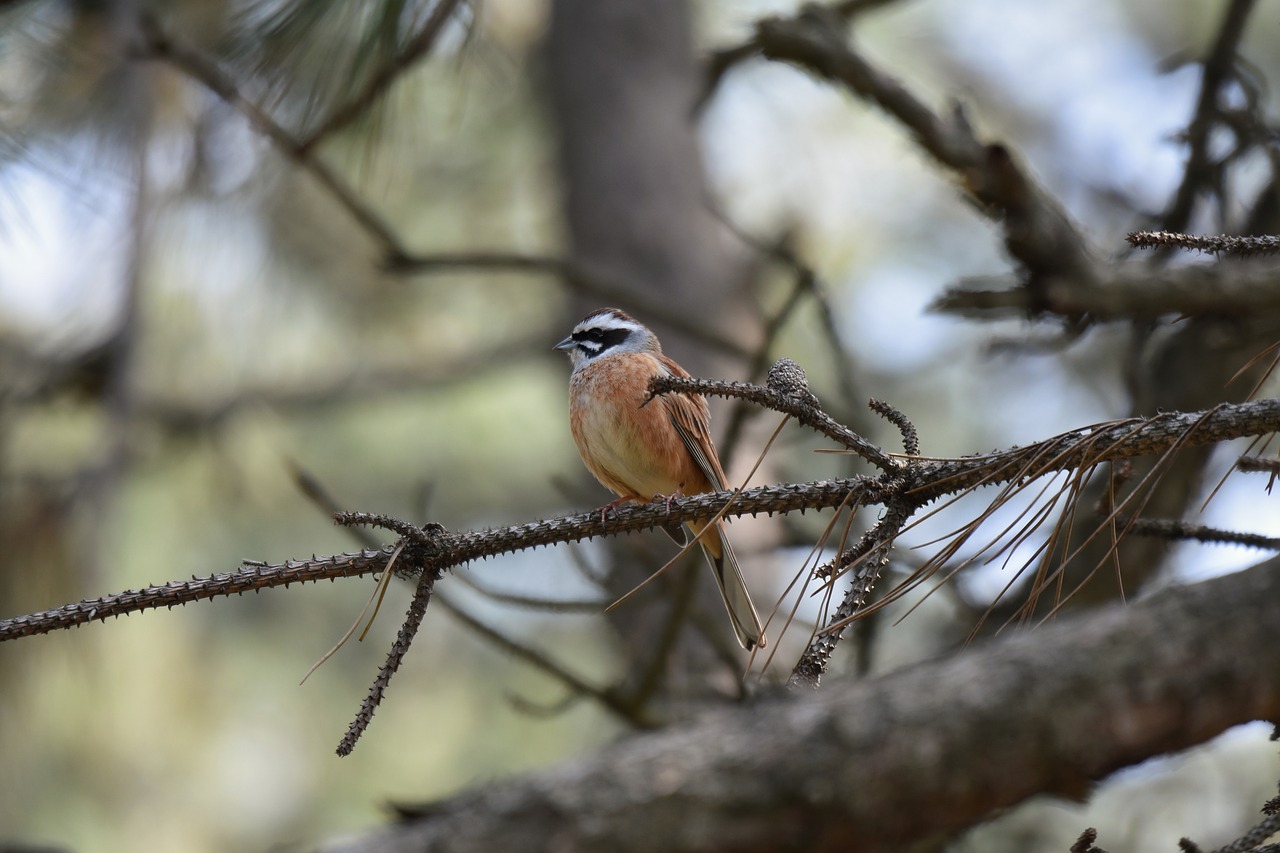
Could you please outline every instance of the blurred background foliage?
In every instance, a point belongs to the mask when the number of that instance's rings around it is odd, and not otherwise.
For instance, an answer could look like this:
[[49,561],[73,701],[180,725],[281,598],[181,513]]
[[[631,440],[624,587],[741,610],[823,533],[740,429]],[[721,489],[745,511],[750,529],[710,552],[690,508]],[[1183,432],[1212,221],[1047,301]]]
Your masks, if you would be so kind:
[[[0,613],[16,615],[123,588],[232,569],[244,558],[275,560],[356,548],[295,484],[298,469],[320,481],[340,505],[464,528],[517,522],[601,503],[570,442],[565,413],[566,363],[549,348],[602,293],[518,260],[567,257],[572,245],[546,41],[553,3],[507,0],[451,4],[390,0],[369,3],[11,0],[0,5]],[[0,839],[96,850],[249,850],[303,844],[379,822],[387,800],[422,800],[597,747],[623,729],[590,701],[542,715],[525,707],[561,702],[563,686],[503,653],[436,607],[367,737],[347,760],[332,752],[394,633],[409,591],[396,586],[366,643],[345,648],[299,688],[296,681],[354,620],[373,584],[351,580],[198,605],[0,646]],[[709,201],[752,242],[719,234],[739,264],[734,290],[652,292],[676,314],[749,349],[791,289],[792,271],[756,251],[781,240],[821,277],[827,302],[802,301],[769,349],[803,363],[823,403],[896,450],[893,430],[859,414],[865,396],[887,399],[914,419],[932,456],[1012,445],[1132,411],[1132,329],[1102,325],[1075,342],[1056,323],[974,322],[925,310],[944,288],[966,277],[1011,278],[1000,230],[966,203],[956,184],[880,112],[793,69],[756,60],[735,66],[712,94],[696,124]],[[901,0],[858,20],[858,46],[937,108],[958,97],[978,130],[1013,147],[1101,252],[1120,255],[1125,233],[1166,207],[1180,180],[1203,56],[1227,4],[1198,0]],[[1122,849],[1138,850],[1152,822],[1133,797],[1176,805],[1155,845],[1209,828],[1229,834],[1271,791],[1278,769],[1262,730],[1229,734],[1220,771],[1179,776],[1186,757],[1108,784],[1129,794],[1122,806],[1044,804],[1074,830],[1095,824]],[[620,679],[633,653],[597,611],[562,613],[505,607],[455,582],[446,587],[460,607],[599,684]],[[603,596],[574,564],[607,562],[609,550],[590,545],[513,555],[467,570],[505,592],[572,601]],[[736,524],[758,599],[773,604],[823,520]],[[936,652],[968,631],[970,611],[942,596],[901,625],[885,627],[872,664],[877,670]],[[686,8],[695,58],[745,39],[760,16],[795,12],[792,2],[698,2]],[[1260,113],[1276,115],[1280,2],[1259,2],[1239,49],[1259,83]],[[1230,193],[1198,209],[1188,230],[1222,231],[1245,214],[1271,174],[1264,151],[1230,164]],[[1206,520],[1275,535],[1279,526],[1250,489],[1227,486]],[[768,477],[811,480],[848,469],[788,432]],[[175,46],[200,58],[297,145],[291,149],[166,52]],[[1161,577],[1221,571],[1252,562],[1245,551],[1176,547]],[[743,358],[664,329],[670,351],[729,379],[747,374]],[[1027,850],[1017,828],[994,826],[971,843]],[[491,255],[410,272],[403,256]],[[845,352],[834,360],[821,325],[828,309]],[[316,168],[350,188],[357,208],[339,202]],[[1004,584],[999,574],[970,581],[973,597]],[[430,47],[413,42],[435,14],[442,17]],[[666,546],[634,537],[652,568]],[[387,67],[397,69],[384,97],[368,97]],[[731,453],[740,468],[758,445],[748,438]],[[1211,484],[1231,459],[1222,452],[1203,476]]]

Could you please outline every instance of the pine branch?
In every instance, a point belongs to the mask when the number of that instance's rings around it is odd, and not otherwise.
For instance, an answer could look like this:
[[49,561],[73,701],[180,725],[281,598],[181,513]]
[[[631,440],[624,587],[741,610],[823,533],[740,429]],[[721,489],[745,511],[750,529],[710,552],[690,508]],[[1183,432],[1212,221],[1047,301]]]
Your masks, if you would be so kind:
[[1196,541],[1209,544],[1229,544],[1263,550],[1280,551],[1280,538],[1216,528],[1204,525],[1194,524],[1175,519],[1155,519],[1133,518],[1117,513],[1114,524],[1125,529],[1128,535],[1146,536],[1175,541]]
[[1257,0],[1233,0],[1227,6],[1216,38],[1205,62],[1196,108],[1186,134],[1188,157],[1182,180],[1169,209],[1163,217],[1164,228],[1169,231],[1181,231],[1190,221],[1196,199],[1206,186],[1215,183],[1217,172],[1213,162],[1210,142],[1213,131],[1225,108],[1219,102],[1223,92],[1235,76],[1238,48],[1244,36],[1246,22]]
[[[899,533],[920,508],[942,496],[961,494],[983,485],[1009,484],[995,501],[1000,502],[1046,475],[1136,456],[1172,453],[1175,449],[1280,430],[1280,398],[1221,405],[1200,413],[1166,413],[1150,418],[1113,421],[1066,433],[1026,447],[973,457],[940,460],[914,456],[897,461],[826,415],[809,389],[802,369],[785,358],[770,370],[769,387],[709,380],[658,378],[651,383],[651,394],[677,392],[738,397],[792,416],[883,468],[881,475],[759,487],[738,492],[719,492],[620,508],[611,513],[591,512],[494,529],[452,533],[433,523],[422,528],[379,514],[337,513],[338,524],[382,526],[401,536],[393,547],[276,565],[252,564],[237,572],[150,587],[69,605],[46,612],[0,620],[0,642],[139,611],[288,584],[386,571],[393,560],[396,574],[417,579],[417,592],[402,631],[339,751],[347,755],[368,722],[425,614],[436,581],[447,571],[478,559],[535,547],[703,520],[722,512],[730,516],[878,505],[887,508],[878,524],[821,575],[830,578],[853,572],[853,582],[824,630],[815,635],[793,674],[793,684],[817,684],[846,626],[863,611]],[[876,409],[890,416],[912,444],[915,427],[892,408],[880,403]],[[973,531],[966,528],[953,546]]]
[[298,151],[305,155],[333,134],[367,114],[370,109],[408,69],[430,52],[444,28],[462,4],[462,0],[438,0],[425,23],[405,47],[369,78],[359,93],[333,112],[305,138],[298,141]]
[[1139,249],[1150,249],[1171,247],[1198,251],[1216,256],[1229,255],[1244,257],[1255,255],[1273,255],[1280,252],[1280,237],[1267,236],[1194,235],[1165,231],[1138,231],[1129,233],[1126,238],[1129,244]]
[[1022,168],[1004,145],[981,143],[958,106],[946,118],[935,113],[898,80],[882,72],[849,46],[839,11],[808,4],[797,16],[768,18],[757,22],[754,44],[765,58],[794,65],[816,76],[841,85],[855,95],[881,107],[912,134],[917,145],[940,164],[956,172],[970,195],[989,216],[1002,222],[1007,249],[1028,273],[1030,282],[1040,286],[1047,280],[1093,281],[1096,275],[1088,245],[1063,208]]
[[267,111],[242,94],[237,82],[212,59],[187,46],[164,31],[154,17],[145,14],[142,18],[144,38],[136,57],[164,62],[201,84],[245,117],[253,129],[267,138],[282,155],[317,181],[367,234],[376,240],[387,258],[393,260],[404,257],[406,252],[391,225],[378,213],[333,169],[316,156],[312,148],[278,123]]
[[[762,513],[780,513],[836,507],[851,493],[874,495],[874,480],[858,477],[808,483],[758,487],[736,495],[727,491],[671,500],[669,508],[665,502],[619,507],[602,520],[598,510],[504,527],[445,535],[442,555],[430,563],[446,571],[471,561],[531,548],[652,529],[715,515],[732,499],[731,516]],[[383,571],[394,547],[272,564],[248,561],[241,570],[129,590],[37,613],[0,620],[0,642],[68,628],[143,611],[294,584],[374,574]],[[414,570],[402,569],[408,576],[416,578]]]
[[[1066,433],[1028,446],[974,457],[908,460],[901,482],[891,487],[882,480],[865,476],[755,487],[737,494],[727,491],[619,507],[603,518],[597,510],[503,527],[442,535],[441,555],[430,562],[432,566],[446,571],[469,562],[520,550],[658,528],[713,516],[730,503],[729,517],[884,504],[898,496],[908,496],[917,507],[976,486],[1003,483],[1016,476],[1025,481],[1087,464],[1161,454],[1183,438],[1189,447],[1280,431],[1280,399],[1270,398],[1240,404],[1224,404],[1206,413],[1166,413],[1147,419],[1124,419]],[[166,583],[85,600],[46,611],[0,620],[0,642],[65,629],[134,613],[293,584],[374,574],[384,570],[393,549],[389,547],[273,564],[247,561],[240,570]],[[717,393],[732,384],[692,380],[702,393]],[[1029,470],[1026,461],[1038,458],[1047,460]],[[756,396],[767,398],[767,389],[757,389]],[[1103,457],[1097,455],[1098,446],[1108,447]]]

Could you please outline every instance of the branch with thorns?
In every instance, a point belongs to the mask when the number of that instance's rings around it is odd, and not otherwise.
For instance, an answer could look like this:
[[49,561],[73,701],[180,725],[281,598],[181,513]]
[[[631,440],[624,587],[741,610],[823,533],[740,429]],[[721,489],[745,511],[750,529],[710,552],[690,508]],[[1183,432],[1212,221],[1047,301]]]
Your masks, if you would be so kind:
[[[883,506],[882,518],[860,540],[811,574],[829,595],[840,577],[853,578],[840,604],[814,633],[789,682],[817,686],[846,626],[904,595],[941,569],[994,511],[1041,479],[1069,471],[1070,483],[1036,511],[1022,510],[1031,517],[1009,537],[1010,525],[978,553],[994,550],[993,559],[1028,539],[1065,495],[1064,519],[1071,518],[1084,481],[1100,464],[1156,454],[1164,464],[1181,448],[1280,431],[1280,399],[1271,398],[1240,404],[1222,404],[1200,413],[1172,413],[1100,423],[1019,448],[971,457],[945,458],[888,454],[826,415],[797,364],[784,358],[771,368],[768,385],[665,377],[652,381],[652,395],[676,392],[739,398],[769,408],[827,436],[880,469],[882,473],[796,484],[767,485],[622,507],[604,517],[597,510],[506,527],[453,533],[434,523],[419,527],[382,514],[335,513],[338,524],[379,526],[392,530],[400,538],[389,547],[278,564],[246,563],[239,571],[153,586],[0,621],[0,642],[141,611],[294,583],[389,572],[412,580],[418,585],[403,628],[338,752],[348,754],[365,728],[409,646],[443,573],[476,560],[532,548],[725,516]],[[914,518],[920,509],[945,496],[952,502],[983,486],[1004,487],[978,517],[947,536],[947,546],[881,599],[871,604],[870,596],[899,536],[939,510]],[[1098,529],[1129,528],[1159,479],[1159,463],[1125,499],[1116,503]],[[899,426],[909,450],[915,451],[918,437],[906,417],[887,405],[873,402],[873,408]],[[1047,562],[1054,549],[1044,545],[1037,551],[1043,558],[1029,601],[1049,588],[1057,575]],[[610,694],[582,682],[575,692],[608,701]],[[653,722],[617,706],[614,710],[639,725]],[[943,582],[976,559],[975,555],[950,569]]]
[[1195,235],[1166,231],[1138,231],[1127,234],[1127,242],[1132,246],[1139,249],[1176,248],[1197,251],[1215,256],[1228,255],[1242,257],[1257,255],[1273,255],[1280,252],[1280,237],[1269,235],[1257,236]]

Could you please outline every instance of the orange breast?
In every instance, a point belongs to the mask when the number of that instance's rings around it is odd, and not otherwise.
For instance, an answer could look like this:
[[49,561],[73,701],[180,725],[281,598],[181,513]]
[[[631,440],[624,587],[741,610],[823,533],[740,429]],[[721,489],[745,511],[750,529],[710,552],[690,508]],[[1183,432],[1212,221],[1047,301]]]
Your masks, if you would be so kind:
[[687,495],[710,490],[712,486],[685,447],[661,397],[641,408],[647,396],[649,379],[665,371],[656,358],[649,354],[627,353],[604,357],[575,374],[570,383],[570,417],[573,436],[586,466],[601,483],[620,496],[649,500],[656,494],[668,495],[679,489]]

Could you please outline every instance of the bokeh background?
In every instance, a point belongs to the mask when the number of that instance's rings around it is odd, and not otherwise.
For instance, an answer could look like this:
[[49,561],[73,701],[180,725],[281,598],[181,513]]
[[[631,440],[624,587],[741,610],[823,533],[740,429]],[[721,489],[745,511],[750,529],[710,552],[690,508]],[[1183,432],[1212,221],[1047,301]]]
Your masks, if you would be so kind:
[[[791,67],[754,58],[734,64],[693,113],[712,51],[741,44],[761,16],[795,14],[792,2],[664,2],[592,16],[578,2],[510,0],[455,4],[419,56],[411,41],[443,7],[430,3],[28,1],[0,3],[0,616],[11,616],[130,587],[358,547],[298,485],[302,472],[342,505],[466,530],[599,506],[607,495],[587,479],[566,428],[567,362],[550,348],[588,308],[615,302],[656,325],[672,353],[704,375],[758,377],[757,351],[800,361],[828,409],[896,451],[895,432],[862,412],[866,396],[888,400],[915,420],[930,456],[1017,445],[1102,419],[1193,406],[1192,385],[1239,398],[1249,390],[1181,372],[1210,346],[1182,326],[1084,325],[1014,315],[980,321],[928,310],[945,288],[968,279],[1016,283],[1000,227],[885,113]],[[592,701],[564,702],[565,687],[435,606],[368,733],[349,759],[333,752],[396,631],[410,591],[397,584],[365,643],[350,643],[300,687],[300,678],[352,623],[373,587],[370,579],[289,588],[158,612],[0,645],[0,840],[87,850],[262,850],[307,845],[382,822],[387,801],[417,802],[594,749],[627,727]],[[873,4],[853,22],[857,49],[940,112],[956,99],[982,137],[1003,141],[1061,204],[1099,255],[1121,257],[1125,232],[1158,222],[1180,187],[1205,58],[1232,3],[1197,0],[906,0]],[[1228,839],[1248,824],[1280,773],[1263,725],[1231,731],[1201,753],[1168,758],[1107,781],[1091,804],[1042,803],[973,834],[972,849],[1033,849],[1048,834],[1062,850],[1088,824],[1119,850],[1169,849],[1180,835]],[[656,597],[607,622],[593,575],[620,553],[597,543],[507,556],[465,571],[490,589],[585,607],[516,607],[448,578],[442,587],[456,607],[596,684],[619,683],[636,660],[626,621],[662,608]],[[1278,230],[1261,212],[1274,178],[1280,2],[1259,0],[1239,41],[1241,81],[1224,89],[1224,104],[1265,123],[1210,138],[1221,172],[1185,225],[1189,231]],[[1008,581],[998,565],[966,577],[964,595],[940,594],[901,624],[883,626],[865,665],[877,671],[952,647],[971,628],[972,609]],[[752,587],[768,607],[783,593],[825,518],[735,524]],[[588,68],[632,82],[610,91],[657,99],[642,123],[671,145],[629,150],[619,123],[583,131],[604,108],[590,100]],[[1144,563],[1142,589],[1252,564],[1244,549],[1177,546]],[[1253,482],[1231,479],[1202,516],[1219,526],[1278,534],[1275,507]],[[810,453],[817,441],[788,431],[761,478],[804,480],[858,470],[852,461]],[[1198,460],[1179,501],[1198,507],[1240,447]],[[704,672],[706,652],[686,647],[663,696],[668,705],[707,699],[678,674]],[[771,425],[752,418],[725,453],[743,474]],[[268,123],[303,141],[346,108],[353,116],[303,149],[263,132]],[[1228,376],[1260,347],[1241,329],[1213,327],[1247,355],[1220,365]],[[670,555],[663,540],[628,537],[651,569]],[[796,268],[777,249],[817,274],[817,287],[795,291]],[[911,535],[921,543],[961,516],[954,513]],[[373,99],[369,83],[390,66],[395,82]],[[739,416],[718,405],[717,434]],[[324,175],[351,191],[344,205]]]

